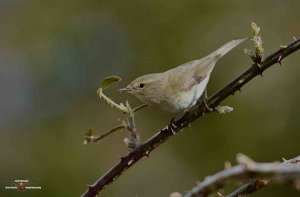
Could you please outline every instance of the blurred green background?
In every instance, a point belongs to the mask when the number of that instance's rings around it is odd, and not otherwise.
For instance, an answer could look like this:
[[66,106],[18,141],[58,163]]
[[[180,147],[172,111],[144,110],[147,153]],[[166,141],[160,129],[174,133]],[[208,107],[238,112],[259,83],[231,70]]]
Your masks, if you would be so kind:
[[[0,166],[0,196],[80,196],[88,185],[92,183],[118,161],[118,157],[128,152],[123,140],[129,133],[121,132],[112,135],[99,143],[83,145],[83,137],[88,128],[94,128],[99,134],[108,130],[115,125],[120,113],[110,107],[95,94],[101,78],[112,75],[119,75],[123,81],[108,90],[107,94],[119,103],[128,99],[133,107],[141,103],[132,96],[118,93],[116,89],[122,87],[135,78],[144,74],[164,71],[182,63],[205,56],[227,41],[244,37],[251,37],[250,22],[254,21],[261,27],[266,55],[292,40],[292,35],[299,36],[300,1],[294,0],[241,1],[235,0],[195,1],[191,0],[141,1],[58,1],[0,0],[0,85],[1,89],[0,116],[1,139],[0,148],[1,159]],[[299,51],[283,60],[283,66],[276,65],[264,73],[264,77],[255,78],[238,93],[222,103],[234,107],[234,112],[225,115],[209,114],[193,123],[191,131],[187,129],[165,143],[151,154],[150,158],[141,160],[104,191],[101,196],[120,196],[139,197],[166,196],[175,191],[185,192],[206,176],[221,170],[227,160],[235,164],[235,155],[240,152],[248,155],[257,161],[271,161],[294,157],[299,154],[300,146],[299,101],[300,97],[299,86]],[[251,65],[250,59],[243,53],[243,49],[253,47],[249,39],[220,60],[212,75],[208,88],[209,95],[217,90]],[[171,115],[158,112],[146,108],[137,115],[137,126],[144,141],[170,120]],[[272,185],[251,196],[300,196],[291,186],[281,185]],[[29,191],[21,192],[4,190],[5,186],[15,179],[29,179],[33,184],[43,187],[40,191]]]

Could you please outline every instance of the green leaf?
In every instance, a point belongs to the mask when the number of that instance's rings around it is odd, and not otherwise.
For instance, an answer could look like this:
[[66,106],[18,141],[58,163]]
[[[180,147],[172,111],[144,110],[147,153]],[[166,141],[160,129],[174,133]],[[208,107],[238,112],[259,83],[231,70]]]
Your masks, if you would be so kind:
[[101,83],[100,86],[101,89],[104,90],[106,89],[115,83],[120,81],[121,79],[120,77],[116,76],[111,76],[104,78]]

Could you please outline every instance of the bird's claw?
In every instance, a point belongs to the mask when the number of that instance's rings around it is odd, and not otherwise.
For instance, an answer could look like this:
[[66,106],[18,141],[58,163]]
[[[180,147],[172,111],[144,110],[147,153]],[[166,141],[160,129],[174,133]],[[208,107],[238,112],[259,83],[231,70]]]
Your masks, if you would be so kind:
[[213,108],[209,107],[207,103],[207,99],[205,98],[204,97],[203,102],[207,111],[211,112],[215,111]]

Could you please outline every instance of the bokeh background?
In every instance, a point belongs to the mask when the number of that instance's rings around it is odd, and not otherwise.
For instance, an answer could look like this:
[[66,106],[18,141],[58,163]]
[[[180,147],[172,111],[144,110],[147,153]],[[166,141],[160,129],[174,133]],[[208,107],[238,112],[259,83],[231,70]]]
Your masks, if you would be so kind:
[[[0,0],[0,86],[1,90],[0,105],[0,152],[1,156],[0,169],[0,196],[80,196],[88,184],[92,183],[118,161],[118,157],[127,153],[127,149],[122,140],[129,134],[123,131],[112,135],[99,143],[83,145],[83,137],[88,128],[93,128],[100,134],[114,126],[121,114],[96,96],[96,91],[102,78],[112,75],[119,75],[123,80],[105,93],[118,102],[124,102],[127,98],[133,107],[141,103],[132,96],[118,93],[116,89],[122,87],[135,78],[144,74],[163,71],[188,61],[202,57],[226,42],[235,38],[251,37],[250,22],[254,21],[261,27],[266,55],[277,49],[280,44],[285,44],[292,40],[292,36],[299,36],[300,2],[296,0],[241,1],[237,0],[224,1],[220,0],[210,1],[177,0],[127,1],[114,0],[106,1],[60,1]],[[223,169],[225,160],[235,163],[235,155],[240,152],[248,155],[257,161],[272,161],[291,158],[299,154],[300,123],[299,60],[300,56],[298,51],[282,61],[283,66],[276,65],[264,73],[264,78],[257,77],[245,86],[241,92],[222,103],[234,107],[234,112],[225,115],[209,114],[193,123],[191,131],[187,129],[166,142],[152,153],[149,159],[143,159],[100,194],[105,197],[116,196],[140,197],[167,196],[173,191],[185,192],[206,176]],[[243,53],[243,49],[253,47],[249,39],[220,60],[212,75],[208,89],[210,95],[247,68],[251,62],[248,56]],[[137,115],[137,126],[144,141],[168,122],[172,116],[145,108]],[[252,195],[257,197],[268,196],[300,196],[291,186],[281,185],[272,185]],[[4,190],[5,186],[15,179],[29,179],[33,184],[43,187],[40,191],[29,191],[21,192]]]

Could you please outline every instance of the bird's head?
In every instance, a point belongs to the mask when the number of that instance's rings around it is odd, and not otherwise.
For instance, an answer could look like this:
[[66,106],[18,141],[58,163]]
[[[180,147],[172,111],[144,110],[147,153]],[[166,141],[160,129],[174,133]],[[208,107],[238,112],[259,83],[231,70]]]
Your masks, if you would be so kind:
[[163,84],[161,82],[162,77],[163,77],[161,73],[156,73],[154,74],[150,74],[139,77],[134,80],[125,88],[119,89],[119,91],[123,92],[127,92],[135,96],[139,99],[147,104],[149,99],[155,97],[156,97],[156,95],[161,93],[161,88]]

